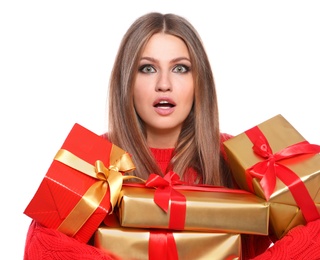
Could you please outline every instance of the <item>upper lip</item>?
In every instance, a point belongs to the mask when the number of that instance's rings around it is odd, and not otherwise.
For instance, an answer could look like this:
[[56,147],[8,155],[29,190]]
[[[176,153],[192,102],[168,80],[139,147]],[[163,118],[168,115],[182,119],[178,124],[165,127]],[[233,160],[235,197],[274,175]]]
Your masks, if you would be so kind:
[[154,106],[158,105],[162,103],[167,104],[171,104],[169,105],[175,106],[176,104],[173,100],[167,97],[161,97],[157,98],[153,103],[153,107]]

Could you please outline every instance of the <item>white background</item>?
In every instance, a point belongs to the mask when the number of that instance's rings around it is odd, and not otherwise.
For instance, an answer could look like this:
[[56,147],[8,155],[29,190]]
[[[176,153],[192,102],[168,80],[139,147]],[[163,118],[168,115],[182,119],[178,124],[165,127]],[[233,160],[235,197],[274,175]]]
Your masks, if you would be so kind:
[[106,109],[107,89],[110,72],[121,38],[130,24],[139,16],[149,11],[172,12],[186,17],[198,30],[203,40],[212,64],[216,82],[220,109],[221,131],[236,135],[278,114],[282,114],[310,143],[320,144],[319,96],[320,78],[320,40],[319,36],[320,10],[317,1],[257,1],[214,1],[200,0],[180,1],[172,0],[150,1],[81,1],[60,0],[52,1],[21,1],[9,0],[0,2],[0,45],[1,177],[1,228],[1,249],[2,259],[22,259],[26,233],[30,220],[23,212],[39,185],[57,151],[75,122],[79,123],[99,135],[107,130]]

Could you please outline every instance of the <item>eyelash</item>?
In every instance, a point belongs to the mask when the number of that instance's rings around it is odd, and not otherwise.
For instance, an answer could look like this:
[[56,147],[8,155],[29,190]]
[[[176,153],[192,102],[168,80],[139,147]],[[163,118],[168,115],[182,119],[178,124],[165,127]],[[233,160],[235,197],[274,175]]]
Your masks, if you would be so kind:
[[190,71],[190,67],[186,65],[182,64],[178,64],[173,68],[175,69],[179,67],[183,68],[186,70],[183,72],[181,73],[186,73]]
[[145,73],[149,73],[146,71],[144,71],[145,69],[149,67],[150,69],[151,67],[153,71],[154,70],[156,69],[150,64],[145,64],[139,67],[139,72]]
[[[153,73],[155,72],[150,72],[144,71],[145,69],[149,67],[149,68],[153,68],[151,69],[155,71],[157,70],[150,64],[144,64],[139,67],[138,71],[144,73]],[[174,70],[178,68],[179,67],[183,68],[186,70],[183,72],[179,72],[182,73],[186,73],[190,71],[190,67],[186,65],[182,64],[178,64],[172,69]],[[178,71],[177,73],[179,73]]]

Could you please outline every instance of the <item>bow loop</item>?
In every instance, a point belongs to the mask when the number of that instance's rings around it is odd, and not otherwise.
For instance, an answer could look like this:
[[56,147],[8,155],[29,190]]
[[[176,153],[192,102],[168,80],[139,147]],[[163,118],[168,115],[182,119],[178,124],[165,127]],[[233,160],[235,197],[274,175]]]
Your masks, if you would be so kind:
[[[174,186],[176,185],[183,184],[178,175],[172,171],[170,171],[163,177],[153,173],[149,175],[149,177],[145,185],[148,187],[152,187],[156,188],[154,195],[154,202],[163,210],[168,214],[169,206],[170,205],[170,220],[169,227],[177,229],[183,229],[185,221],[186,204],[185,203],[186,199],[184,195],[176,190],[175,190]],[[171,206],[170,204],[171,200]]]
[[180,180],[180,176],[174,172],[173,171],[169,171],[164,177],[159,176],[158,174],[152,173],[149,176],[147,180],[145,185],[148,187],[163,188],[167,187],[171,187],[174,185],[180,185],[184,183]]
[[263,136],[258,136],[256,140],[254,141],[253,146],[252,148],[255,153],[260,156],[264,158],[268,158],[273,157],[273,153],[271,148],[266,138],[263,138]]
[[135,169],[135,165],[134,165],[132,160],[130,154],[124,151],[120,148],[114,145],[113,144],[112,152],[110,155],[110,164],[109,169],[110,169],[124,173],[129,172]]
[[101,160],[97,160],[95,163],[95,170],[97,179],[98,179],[102,181],[107,181],[107,180],[109,176],[109,169],[105,167],[103,162]]
[[172,171],[169,171],[164,177],[165,180],[167,180],[171,187],[173,185],[178,185],[183,184],[183,183],[180,178],[180,176],[176,173]]
[[151,173],[148,178],[145,184],[147,186],[145,187],[150,187],[161,188],[169,186],[169,182],[157,174],[153,173]]

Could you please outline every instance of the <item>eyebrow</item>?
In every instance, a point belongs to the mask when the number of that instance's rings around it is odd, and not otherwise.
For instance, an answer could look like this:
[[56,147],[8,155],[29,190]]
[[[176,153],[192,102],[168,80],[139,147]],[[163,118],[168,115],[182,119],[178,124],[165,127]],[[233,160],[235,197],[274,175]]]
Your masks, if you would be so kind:
[[[183,60],[187,61],[191,63],[190,59],[186,57],[179,57],[175,58],[169,61],[172,63],[178,62]],[[154,58],[146,56],[147,57],[143,57],[139,60],[147,60],[153,62],[158,62],[158,60]]]

